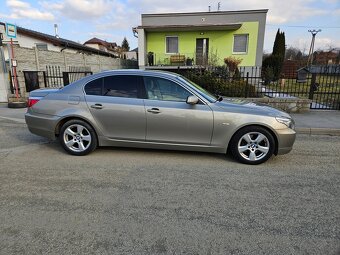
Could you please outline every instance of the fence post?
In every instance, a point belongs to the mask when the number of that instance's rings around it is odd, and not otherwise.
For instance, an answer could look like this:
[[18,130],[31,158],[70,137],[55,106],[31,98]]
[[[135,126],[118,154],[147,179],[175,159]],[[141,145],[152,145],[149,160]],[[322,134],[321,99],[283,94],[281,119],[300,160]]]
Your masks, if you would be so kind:
[[309,99],[313,100],[313,97],[316,85],[316,73],[312,73],[311,82],[309,93]]
[[247,98],[249,94],[249,83],[248,85],[249,77],[249,72],[247,72],[246,77],[246,83],[245,94],[245,98]]
[[46,71],[41,71],[43,72],[43,76],[45,87],[49,87],[48,86],[46,75]]
[[35,52],[35,56],[36,70],[39,71],[40,71],[39,55],[39,53],[37,47],[34,47]]
[[65,86],[69,85],[70,81],[69,83],[69,73],[67,72],[63,72],[63,85]]

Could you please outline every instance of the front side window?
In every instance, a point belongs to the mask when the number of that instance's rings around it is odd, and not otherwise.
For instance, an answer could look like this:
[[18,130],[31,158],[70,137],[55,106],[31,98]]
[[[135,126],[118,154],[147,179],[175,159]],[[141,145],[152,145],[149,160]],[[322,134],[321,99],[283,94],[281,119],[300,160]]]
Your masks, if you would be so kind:
[[173,101],[186,102],[187,98],[187,97],[191,95],[191,93],[189,92],[181,86],[176,83],[166,79],[154,77],[144,77],[144,81],[147,95],[148,99],[156,100],[169,101]]
[[234,35],[233,49],[233,53],[247,53],[248,47],[248,34],[242,34],[240,35]]
[[170,36],[166,37],[166,53],[178,53],[178,37],[176,36]]

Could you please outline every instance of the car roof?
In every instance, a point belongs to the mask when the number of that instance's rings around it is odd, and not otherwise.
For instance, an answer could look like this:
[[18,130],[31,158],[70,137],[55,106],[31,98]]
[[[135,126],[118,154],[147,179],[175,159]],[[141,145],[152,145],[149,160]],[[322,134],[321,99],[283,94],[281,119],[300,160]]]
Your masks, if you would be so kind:
[[82,86],[92,80],[111,75],[129,75],[127,74],[134,75],[157,76],[161,78],[176,78],[180,75],[179,74],[166,71],[152,70],[132,69],[116,69],[112,70],[108,70],[97,73],[95,73],[92,75],[84,77],[70,84],[72,86],[66,86],[63,88],[65,91],[72,90],[76,87]]
[[116,74],[120,73],[125,74],[135,74],[146,75],[159,74],[163,74],[167,76],[177,77],[179,74],[167,71],[159,70],[153,70],[135,69],[116,69],[112,70],[107,70],[96,74],[105,74],[109,73]]

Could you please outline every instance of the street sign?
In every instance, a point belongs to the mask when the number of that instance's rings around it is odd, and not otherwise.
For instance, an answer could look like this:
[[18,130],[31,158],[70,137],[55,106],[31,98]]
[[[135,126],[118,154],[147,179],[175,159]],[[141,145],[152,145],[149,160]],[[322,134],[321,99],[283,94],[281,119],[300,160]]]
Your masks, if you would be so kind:
[[12,38],[16,38],[17,34],[17,30],[16,25],[8,23],[6,23],[6,31],[7,37]]

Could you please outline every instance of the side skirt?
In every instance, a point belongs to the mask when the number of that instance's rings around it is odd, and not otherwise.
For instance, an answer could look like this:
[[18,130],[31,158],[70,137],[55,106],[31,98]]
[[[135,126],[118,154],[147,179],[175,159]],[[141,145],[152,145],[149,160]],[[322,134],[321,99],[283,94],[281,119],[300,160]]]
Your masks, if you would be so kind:
[[153,149],[170,150],[194,151],[206,152],[219,153],[225,154],[226,152],[226,148],[209,146],[205,145],[192,145],[184,144],[162,143],[158,142],[136,141],[127,140],[109,139],[107,138],[102,136],[97,138],[99,138],[99,146],[111,146],[120,147],[143,148]]

